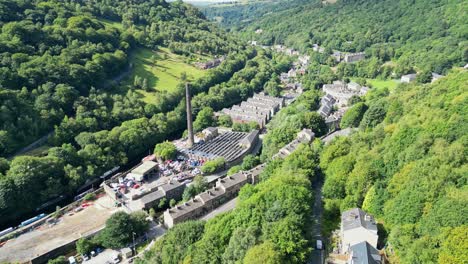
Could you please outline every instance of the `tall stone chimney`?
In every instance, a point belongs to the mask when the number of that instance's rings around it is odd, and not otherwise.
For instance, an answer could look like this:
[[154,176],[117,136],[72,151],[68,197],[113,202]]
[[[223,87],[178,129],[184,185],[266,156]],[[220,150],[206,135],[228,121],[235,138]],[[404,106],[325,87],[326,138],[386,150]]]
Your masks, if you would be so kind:
[[187,119],[188,139],[188,147],[192,147],[194,143],[193,123],[192,118],[192,114],[191,97],[190,92],[189,85],[187,82],[185,87],[186,89],[186,105]]

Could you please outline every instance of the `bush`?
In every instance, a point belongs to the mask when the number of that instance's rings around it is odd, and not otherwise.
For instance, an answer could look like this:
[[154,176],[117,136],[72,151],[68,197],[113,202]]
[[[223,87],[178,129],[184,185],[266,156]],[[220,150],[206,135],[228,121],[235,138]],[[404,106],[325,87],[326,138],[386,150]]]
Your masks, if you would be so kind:
[[228,170],[227,175],[229,175],[227,176],[232,175],[240,171],[241,171],[242,167],[241,169],[241,165],[237,165],[232,167]]
[[231,117],[227,115],[222,115],[218,117],[218,125],[220,126],[227,127],[231,127],[233,123]]
[[85,201],[91,201],[96,200],[96,195],[93,193],[89,193],[85,195],[84,198]]
[[91,252],[97,245],[96,244],[92,239],[86,238],[80,238],[76,243],[76,249],[79,254],[87,254]]
[[48,261],[48,264],[67,264],[69,263],[65,256],[59,256],[58,258],[51,260]]
[[260,161],[259,157],[249,154],[243,160],[243,164],[242,162],[241,169],[244,170],[249,170],[256,166],[260,164]]
[[224,169],[225,165],[225,159],[221,157],[210,161],[205,162],[205,164],[201,167],[201,171],[206,175],[207,174],[211,174],[221,170]]

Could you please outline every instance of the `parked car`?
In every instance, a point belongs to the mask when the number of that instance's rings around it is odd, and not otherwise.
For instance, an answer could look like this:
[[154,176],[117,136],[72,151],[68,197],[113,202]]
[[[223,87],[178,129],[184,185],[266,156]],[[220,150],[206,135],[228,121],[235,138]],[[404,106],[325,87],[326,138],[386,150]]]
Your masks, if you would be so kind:
[[103,249],[98,247],[98,249],[97,247],[95,251],[98,253],[96,254],[99,254],[103,252]]
[[321,240],[317,240],[316,243],[316,249],[321,250],[323,249],[323,244]]
[[95,251],[91,251],[90,255],[92,256],[90,257],[94,257],[98,255],[97,254]]
[[90,259],[88,255],[87,254],[83,254],[82,257],[83,261],[88,261]]
[[115,254],[112,259],[112,263],[114,263],[115,264],[120,263],[120,258],[119,254]]
[[77,262],[74,256],[72,256],[68,258],[69,264],[77,264]]

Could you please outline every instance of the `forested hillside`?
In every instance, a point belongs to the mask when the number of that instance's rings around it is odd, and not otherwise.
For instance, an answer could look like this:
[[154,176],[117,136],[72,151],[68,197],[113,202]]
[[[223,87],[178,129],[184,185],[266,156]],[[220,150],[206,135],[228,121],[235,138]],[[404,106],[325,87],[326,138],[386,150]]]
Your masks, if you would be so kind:
[[222,3],[215,5],[211,5],[200,8],[207,18],[219,22],[224,27],[235,30],[241,29],[253,21],[255,21],[263,16],[273,12],[278,12],[293,7],[297,7],[308,2],[308,0],[278,0],[262,1],[248,0],[246,1],[238,1],[234,3]]
[[417,84],[401,85],[388,97],[365,101],[369,108],[361,119],[361,131],[348,138],[341,138],[326,146],[321,156],[320,165],[326,175],[323,192],[327,214],[338,216],[339,212],[352,207],[360,207],[377,217],[388,235],[386,251],[391,254],[394,263],[464,263],[466,259],[466,246],[468,242],[467,210],[468,194],[467,185],[468,169],[467,165],[468,97],[468,73],[464,70],[455,70],[451,74],[435,83],[423,85]]
[[[265,45],[284,44],[305,50],[316,44],[329,49],[327,53],[333,49],[345,52],[355,52],[366,51],[367,56],[377,57],[384,62],[390,60],[396,62],[399,67],[415,66],[422,70],[428,70],[442,74],[449,70],[453,65],[462,66],[467,62],[468,52],[468,27],[466,23],[468,15],[465,11],[468,7],[467,2],[462,0],[449,1],[413,0],[396,1],[388,0],[379,1],[357,0],[341,0],[334,4],[325,4],[321,1],[313,1],[278,12],[268,13],[248,23],[243,24],[238,21],[240,25],[246,25],[240,30],[247,40],[256,40]],[[256,13],[263,14],[252,8],[252,17]],[[262,33],[254,33],[258,29],[262,29]]]
[[[0,1],[2,30],[0,36],[1,67],[0,90],[0,156],[6,157],[21,147],[52,131],[45,154],[33,156],[18,156],[9,161],[0,157],[0,210],[2,217],[0,224],[5,225],[11,221],[32,212],[43,203],[64,194],[72,196],[79,187],[114,167],[139,158],[156,144],[184,130],[185,118],[183,85],[179,84],[175,90],[169,92],[152,90],[154,100],[143,100],[141,93],[144,85],[140,81],[124,87],[111,80],[129,70],[133,51],[156,50],[162,47],[190,62],[196,59],[219,55],[228,55],[226,59],[218,68],[206,71],[203,77],[191,81],[196,113],[202,108],[207,106],[217,109],[237,102],[263,87],[273,72],[279,73],[281,69],[273,65],[272,54],[258,54],[254,49],[245,49],[232,38],[205,20],[197,9],[179,2],[169,4],[163,1],[51,1],[31,0],[27,1]],[[149,60],[156,65],[160,57],[152,56]],[[208,96],[195,96],[206,92]]]
[[[0,24],[2,28],[0,36],[0,91],[2,102],[0,113],[0,156],[11,154],[20,147],[26,145],[51,130],[67,115],[73,115],[77,109],[74,105],[80,95],[87,96],[92,86],[98,88],[107,87],[107,83],[111,77],[119,75],[126,67],[129,54],[137,45],[155,49],[159,46],[167,46],[174,52],[181,54],[225,54],[232,50],[237,49],[237,45],[225,34],[203,20],[202,14],[193,7],[179,3],[169,4],[163,1],[138,1],[133,3],[115,0],[101,1],[52,1],[28,0],[26,1],[0,1]],[[113,23],[119,26],[114,28]]]

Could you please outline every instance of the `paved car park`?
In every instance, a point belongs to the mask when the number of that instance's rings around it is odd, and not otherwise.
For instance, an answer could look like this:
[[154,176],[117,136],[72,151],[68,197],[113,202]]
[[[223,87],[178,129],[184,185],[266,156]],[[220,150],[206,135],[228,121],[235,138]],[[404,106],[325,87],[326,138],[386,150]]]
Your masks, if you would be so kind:
[[106,221],[112,214],[123,209],[114,207],[114,201],[107,196],[103,196],[97,200],[88,203],[84,209],[78,212],[69,213],[60,218],[55,225],[43,225],[27,233],[23,234],[16,238],[9,240],[4,246],[0,247],[0,263],[8,262],[21,263],[26,262],[49,251],[51,249],[59,247],[86,235],[94,232],[104,227]]
[[105,250],[96,256],[91,258],[87,261],[86,261],[82,263],[91,264],[98,264],[113,263],[113,257],[117,254],[119,254],[119,251],[114,250],[110,249],[107,249]]

